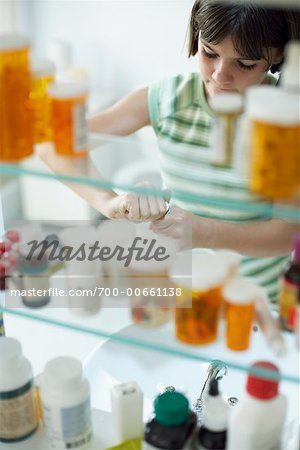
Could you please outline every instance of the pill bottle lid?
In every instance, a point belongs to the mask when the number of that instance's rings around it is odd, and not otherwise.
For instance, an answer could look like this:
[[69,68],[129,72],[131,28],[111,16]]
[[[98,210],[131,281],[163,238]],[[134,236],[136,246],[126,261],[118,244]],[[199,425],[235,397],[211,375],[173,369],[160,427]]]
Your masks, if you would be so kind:
[[209,105],[215,112],[220,113],[237,113],[242,112],[244,100],[242,95],[238,93],[224,93],[213,96],[209,100]]
[[[176,256],[171,264],[169,275],[173,282],[178,285],[181,285],[194,290],[203,291],[219,286],[223,284],[228,274],[228,265],[224,260],[218,259],[217,255],[209,251],[196,249],[189,252],[183,252],[177,255]],[[188,277],[188,272],[190,269],[190,277]]]
[[238,267],[240,263],[242,256],[242,255],[236,252],[228,250],[219,250],[217,251],[216,252],[216,256],[219,257],[217,258],[222,260],[230,267],[234,266]]
[[0,51],[20,50],[26,48],[30,47],[30,42],[28,38],[25,36],[18,34],[12,34],[6,33],[8,34],[0,34]]
[[57,38],[55,38],[50,41],[48,52],[48,56],[54,61],[58,71],[59,72],[65,71],[67,68],[72,66],[73,62],[73,47],[71,43],[67,41]]
[[246,111],[251,119],[282,126],[296,125],[300,123],[299,106],[299,97],[292,92],[288,92],[278,87],[272,86],[267,86],[254,86],[249,88],[246,93]]
[[23,257],[20,263],[20,265],[19,269],[21,274],[36,275],[40,273],[44,273],[48,268],[48,261],[46,257],[39,258],[35,257],[31,257],[30,259]]
[[180,425],[186,422],[188,418],[190,412],[188,399],[181,393],[176,391],[174,392],[165,392],[155,398],[154,405],[155,417],[157,421],[163,425],[172,426]]
[[1,337],[0,340],[0,367],[3,366],[7,367],[15,365],[17,361],[21,358],[22,354],[22,347],[20,343],[16,339],[8,337]]
[[[259,399],[266,400],[272,399],[278,395],[278,380],[267,378],[261,375],[254,374],[250,373],[248,376],[246,389],[249,394],[254,397]],[[259,368],[271,371],[278,374],[279,370],[275,364],[265,361],[258,361],[250,366],[254,368]]]
[[238,276],[233,279],[227,284],[225,286],[223,290],[223,296],[225,300],[231,303],[238,304],[246,304],[253,303],[259,295],[259,289],[249,278]]
[[299,91],[300,87],[300,41],[290,41],[287,45],[285,51],[285,61],[283,66],[281,70],[281,79],[280,77],[282,87]]
[[37,78],[40,77],[53,76],[55,73],[55,67],[54,63],[50,60],[44,59],[32,59],[30,64],[31,68],[31,72],[32,76]]
[[57,357],[47,363],[45,367],[43,376],[44,382],[48,384],[48,386],[54,389],[68,391],[78,389],[82,381],[82,366],[80,362],[76,359],[72,357]]
[[48,88],[48,93],[51,97],[61,99],[70,99],[78,97],[87,95],[88,91],[88,86],[87,82],[83,81],[79,82],[75,82],[63,82],[51,83]]

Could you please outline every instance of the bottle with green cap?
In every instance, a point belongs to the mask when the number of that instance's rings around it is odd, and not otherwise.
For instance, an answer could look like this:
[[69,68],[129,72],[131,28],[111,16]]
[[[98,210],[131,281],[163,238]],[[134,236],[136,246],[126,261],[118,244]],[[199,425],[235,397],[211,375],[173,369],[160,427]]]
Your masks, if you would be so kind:
[[182,393],[174,391],[175,392],[165,392],[155,398],[154,405],[154,417],[146,425],[144,439],[143,450],[160,449],[175,450],[179,450],[184,448],[196,427],[197,421],[196,414],[190,410],[188,399],[182,394]]

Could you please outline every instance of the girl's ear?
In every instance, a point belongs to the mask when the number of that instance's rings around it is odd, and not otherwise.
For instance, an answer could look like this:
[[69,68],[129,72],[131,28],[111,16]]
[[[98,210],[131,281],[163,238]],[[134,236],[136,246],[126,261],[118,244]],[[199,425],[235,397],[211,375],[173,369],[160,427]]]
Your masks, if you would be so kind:
[[281,49],[279,49],[275,48],[277,49],[272,49],[272,65],[280,64],[283,60],[284,56],[284,51]]

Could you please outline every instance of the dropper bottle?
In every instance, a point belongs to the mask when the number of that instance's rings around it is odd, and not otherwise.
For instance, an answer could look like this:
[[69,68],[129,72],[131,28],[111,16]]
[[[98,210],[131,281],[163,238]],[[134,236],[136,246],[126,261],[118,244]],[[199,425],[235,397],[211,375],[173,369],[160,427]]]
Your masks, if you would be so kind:
[[209,387],[209,391],[204,405],[203,418],[203,425],[200,429],[196,438],[196,446],[197,450],[222,450],[226,448],[227,432],[227,428],[229,413],[229,405],[225,401],[219,391],[218,380],[216,379],[211,379]]

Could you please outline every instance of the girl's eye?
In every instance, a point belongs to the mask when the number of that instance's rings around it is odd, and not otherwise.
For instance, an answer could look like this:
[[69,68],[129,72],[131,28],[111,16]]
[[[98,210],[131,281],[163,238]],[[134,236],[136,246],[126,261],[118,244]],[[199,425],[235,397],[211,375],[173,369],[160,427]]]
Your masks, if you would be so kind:
[[256,64],[248,65],[243,64],[241,61],[238,61],[238,63],[239,67],[245,70],[253,70],[256,66]]
[[202,52],[203,56],[204,56],[211,59],[215,59],[217,56],[216,54],[207,52],[204,48],[202,48]]

